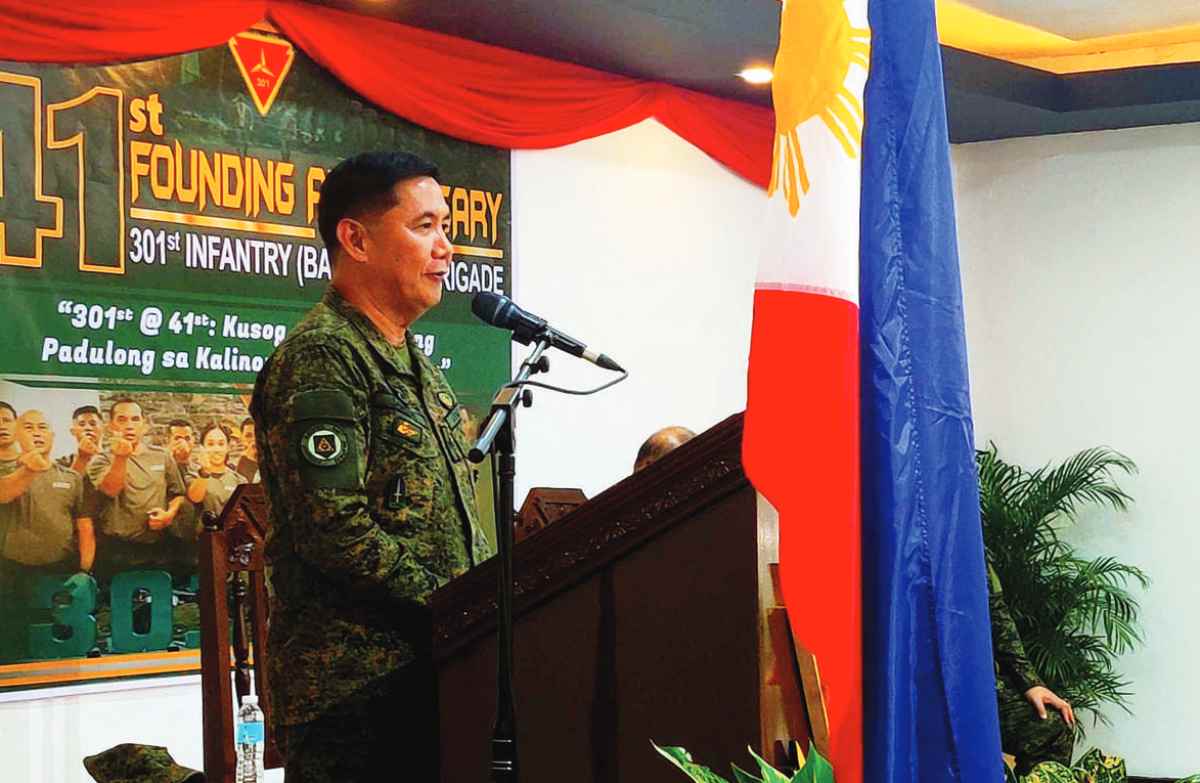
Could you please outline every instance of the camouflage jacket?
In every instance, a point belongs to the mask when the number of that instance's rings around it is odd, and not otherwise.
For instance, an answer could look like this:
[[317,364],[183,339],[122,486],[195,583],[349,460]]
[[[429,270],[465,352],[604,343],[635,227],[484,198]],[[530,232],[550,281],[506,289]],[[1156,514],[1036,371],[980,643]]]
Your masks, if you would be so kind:
[[258,377],[250,409],[256,425],[261,474],[271,510],[267,549],[272,595],[268,657],[274,723],[292,725],[313,720],[333,705],[361,694],[372,681],[428,653],[431,639],[427,602],[431,592],[492,553],[478,525],[473,471],[466,457],[469,446],[459,422],[465,414],[446,381],[408,337],[406,346],[394,347],[331,287],[273,354]]
[[1044,684],[1027,656],[1014,619],[1005,601],[999,577],[989,562],[987,569],[993,651],[998,688],[1004,685],[1023,693],[1031,688]]

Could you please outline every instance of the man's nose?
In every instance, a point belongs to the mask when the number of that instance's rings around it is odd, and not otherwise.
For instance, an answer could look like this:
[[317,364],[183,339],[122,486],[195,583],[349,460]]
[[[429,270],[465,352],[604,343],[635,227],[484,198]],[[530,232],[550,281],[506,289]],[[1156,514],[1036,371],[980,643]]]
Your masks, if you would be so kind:
[[437,238],[435,245],[435,254],[439,256],[453,254],[453,245],[444,227],[439,227]]

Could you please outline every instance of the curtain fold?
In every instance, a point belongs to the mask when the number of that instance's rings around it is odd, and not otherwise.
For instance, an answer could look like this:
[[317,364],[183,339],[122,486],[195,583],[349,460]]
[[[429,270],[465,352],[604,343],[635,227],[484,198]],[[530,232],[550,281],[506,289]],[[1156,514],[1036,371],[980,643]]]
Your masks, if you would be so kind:
[[274,24],[300,49],[354,91],[389,112],[427,128],[468,141],[510,149],[551,148],[612,132],[652,117],[742,177],[766,187],[773,143],[774,119],[770,109],[650,81],[631,78],[295,0],[157,0],[152,4],[91,0],[38,6],[25,0],[0,0],[0,60],[89,64],[155,58],[218,45],[264,18]]

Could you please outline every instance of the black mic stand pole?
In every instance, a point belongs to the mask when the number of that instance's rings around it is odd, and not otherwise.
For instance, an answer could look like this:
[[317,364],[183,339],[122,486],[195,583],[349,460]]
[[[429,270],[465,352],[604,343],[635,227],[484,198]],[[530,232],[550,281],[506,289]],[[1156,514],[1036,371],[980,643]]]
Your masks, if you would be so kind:
[[532,404],[532,395],[521,386],[532,374],[547,369],[548,361],[541,356],[551,344],[545,333],[532,336],[537,343],[512,382],[502,387],[494,397],[490,414],[475,445],[468,456],[473,463],[480,463],[493,447],[496,453],[499,491],[494,501],[499,562],[498,607],[498,640],[497,710],[491,742],[491,780],[495,783],[516,783],[518,779],[516,720],[512,681],[513,649],[512,615],[513,593],[513,560],[515,449],[514,420],[517,407],[521,403],[527,407]]

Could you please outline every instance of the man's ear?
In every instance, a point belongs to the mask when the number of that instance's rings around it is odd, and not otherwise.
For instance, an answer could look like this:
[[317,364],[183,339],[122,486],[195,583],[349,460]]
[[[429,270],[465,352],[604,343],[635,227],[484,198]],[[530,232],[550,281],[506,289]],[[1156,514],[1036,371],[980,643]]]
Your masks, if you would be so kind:
[[345,256],[352,261],[363,263],[367,262],[367,253],[366,248],[367,234],[365,226],[357,220],[350,218],[342,218],[337,225],[337,237],[341,248]]

